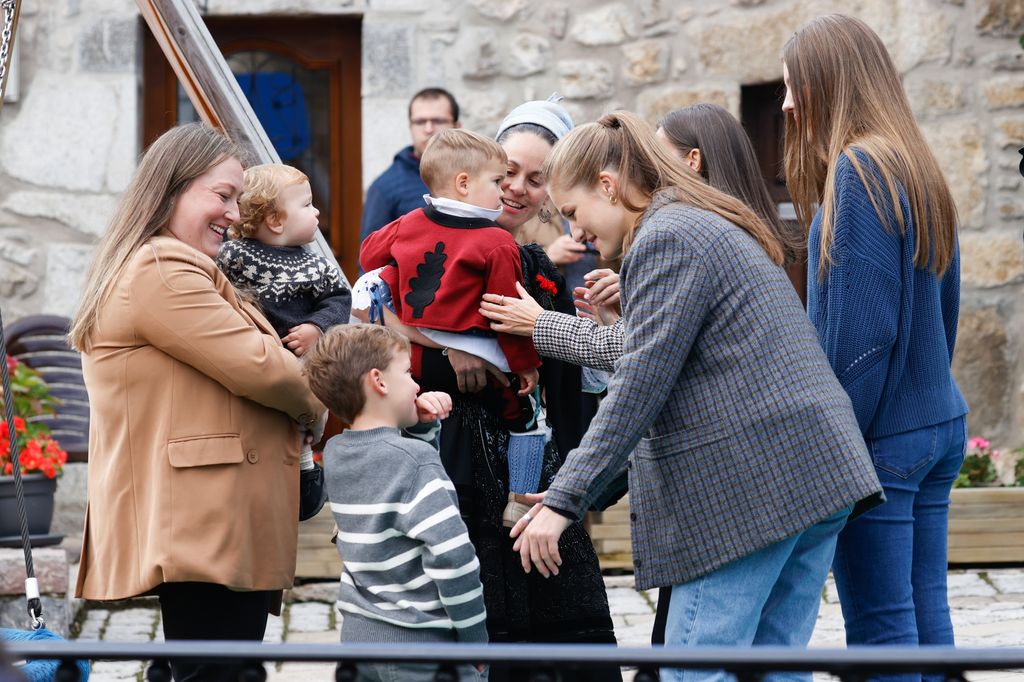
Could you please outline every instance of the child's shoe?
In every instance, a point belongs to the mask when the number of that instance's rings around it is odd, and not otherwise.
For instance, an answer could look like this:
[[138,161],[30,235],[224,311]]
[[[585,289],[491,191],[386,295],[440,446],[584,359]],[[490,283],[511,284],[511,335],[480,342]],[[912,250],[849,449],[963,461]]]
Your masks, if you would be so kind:
[[510,528],[514,526],[534,505],[526,501],[526,496],[510,492],[508,496],[508,502],[503,512],[502,518],[504,526]]

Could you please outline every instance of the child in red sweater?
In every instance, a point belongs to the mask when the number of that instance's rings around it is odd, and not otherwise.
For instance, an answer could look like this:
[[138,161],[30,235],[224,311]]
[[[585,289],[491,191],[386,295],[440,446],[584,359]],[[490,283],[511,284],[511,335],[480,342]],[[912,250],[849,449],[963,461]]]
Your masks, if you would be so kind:
[[413,336],[424,345],[456,348],[482,357],[502,370],[518,376],[519,391],[508,391],[501,414],[513,435],[509,444],[510,493],[535,492],[539,482],[541,457],[547,433],[543,426],[537,387],[540,360],[530,338],[492,332],[487,320],[479,313],[479,304],[484,292],[519,297],[515,284],[523,280],[519,248],[511,234],[493,222],[502,212],[500,185],[506,174],[507,158],[501,146],[487,137],[460,129],[446,129],[433,137],[422,156],[420,170],[430,194],[425,196],[426,207],[411,212],[368,236],[361,246],[360,263],[366,274],[356,286],[354,313],[359,317],[367,307],[366,291],[372,287],[377,298],[383,289],[388,325],[398,322],[414,331]]

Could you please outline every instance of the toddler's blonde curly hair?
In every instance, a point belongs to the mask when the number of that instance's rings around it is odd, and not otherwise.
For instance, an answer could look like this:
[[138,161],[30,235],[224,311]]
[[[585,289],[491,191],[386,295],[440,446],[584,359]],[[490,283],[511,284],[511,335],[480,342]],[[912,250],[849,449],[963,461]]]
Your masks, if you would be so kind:
[[284,219],[284,211],[276,205],[281,190],[288,186],[308,182],[308,177],[301,171],[291,166],[283,164],[263,164],[247,168],[244,172],[244,190],[239,201],[239,221],[230,227],[228,236],[234,239],[245,237],[252,238],[271,215]]

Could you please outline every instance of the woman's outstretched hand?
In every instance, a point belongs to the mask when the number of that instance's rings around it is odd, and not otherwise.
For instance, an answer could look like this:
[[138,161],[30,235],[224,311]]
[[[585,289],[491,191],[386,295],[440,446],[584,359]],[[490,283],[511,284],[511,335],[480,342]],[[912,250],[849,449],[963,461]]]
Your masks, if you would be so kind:
[[484,317],[491,321],[491,327],[494,331],[514,334],[524,336],[532,336],[536,322],[543,309],[530,295],[518,281],[516,285],[520,298],[488,293],[484,294],[479,311]]
[[558,542],[562,533],[571,525],[571,521],[562,515],[552,511],[543,505],[544,492],[527,496],[529,500],[537,502],[534,507],[515,524],[510,533],[511,537],[517,538],[512,550],[520,552],[522,568],[528,574],[534,565],[544,578],[558,574],[562,562],[558,549]]
[[445,352],[455,373],[459,391],[463,393],[473,393],[478,392],[486,386],[489,373],[503,386],[509,386],[509,381],[503,372],[492,364],[475,355],[450,348]]

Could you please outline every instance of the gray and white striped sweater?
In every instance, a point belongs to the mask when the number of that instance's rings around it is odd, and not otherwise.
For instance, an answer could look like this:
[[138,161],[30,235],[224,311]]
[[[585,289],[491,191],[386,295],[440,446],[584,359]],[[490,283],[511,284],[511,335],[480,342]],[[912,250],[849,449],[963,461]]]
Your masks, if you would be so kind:
[[342,639],[346,641],[445,641],[486,642],[485,611],[478,561],[458,509],[454,487],[445,472],[435,449],[420,440],[403,437],[397,428],[380,428],[358,431],[348,430],[328,441],[325,450],[325,474],[331,506],[339,529],[337,547],[344,563],[337,606],[343,614]]

